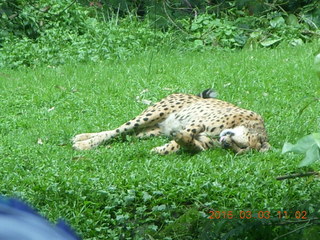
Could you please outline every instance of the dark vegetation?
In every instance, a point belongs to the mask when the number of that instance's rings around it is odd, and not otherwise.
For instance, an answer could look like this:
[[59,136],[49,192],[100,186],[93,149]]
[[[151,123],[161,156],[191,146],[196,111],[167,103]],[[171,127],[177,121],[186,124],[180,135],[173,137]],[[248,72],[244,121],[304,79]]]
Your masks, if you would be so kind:
[[0,25],[0,67],[34,66],[46,64],[57,65],[72,61],[98,61],[115,58],[126,58],[152,47],[153,50],[162,49],[185,49],[199,51],[205,51],[211,48],[226,48],[230,49],[243,48],[274,47],[282,43],[287,43],[293,46],[300,45],[319,37],[320,15],[319,1],[313,0],[270,1],[264,0],[237,0],[229,1],[175,0],[171,1],[161,0],[148,1],[138,0],[112,0],[108,1],[64,0],[59,1],[49,0],[28,1],[24,0],[0,0],[0,7],[1,20]]

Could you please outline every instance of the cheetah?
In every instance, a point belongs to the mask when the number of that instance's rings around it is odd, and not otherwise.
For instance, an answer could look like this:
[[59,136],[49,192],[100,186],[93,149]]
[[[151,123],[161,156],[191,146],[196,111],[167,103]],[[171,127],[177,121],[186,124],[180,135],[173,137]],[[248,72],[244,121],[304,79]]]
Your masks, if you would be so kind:
[[139,115],[115,129],[96,133],[85,133],[77,135],[73,138],[73,147],[77,150],[86,150],[94,148],[120,135],[125,135],[135,133],[138,138],[144,138],[164,135],[170,137],[171,141],[162,146],[153,148],[151,151],[162,155],[170,154],[176,152],[181,148],[193,152],[198,152],[217,147],[233,150],[237,154],[244,153],[252,149],[260,151],[266,151],[270,149],[267,135],[262,117],[258,114],[252,111],[244,109],[227,102],[215,98],[215,94],[212,90],[208,89],[197,95],[185,94],[180,93],[169,95],[153,105],[149,107]]

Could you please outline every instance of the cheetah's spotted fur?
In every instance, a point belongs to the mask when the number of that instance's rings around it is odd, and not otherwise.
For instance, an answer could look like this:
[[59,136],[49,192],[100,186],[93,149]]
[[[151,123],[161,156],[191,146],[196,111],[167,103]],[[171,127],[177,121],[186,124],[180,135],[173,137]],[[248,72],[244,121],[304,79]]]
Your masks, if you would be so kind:
[[73,147],[78,150],[84,150],[91,149],[121,134],[137,133],[137,137],[149,137],[161,135],[170,136],[173,140],[166,144],[152,149],[152,151],[161,154],[167,154],[175,152],[182,148],[192,151],[200,151],[212,148],[219,145],[225,148],[229,148],[238,153],[242,153],[252,149],[263,151],[269,150],[270,146],[267,141],[267,136],[262,117],[255,112],[238,107],[230,103],[220,100],[212,98],[203,98],[198,96],[186,94],[171,94],[154,105],[149,107],[141,114],[117,128],[112,130],[95,133],[87,133],[76,135],[73,139]]

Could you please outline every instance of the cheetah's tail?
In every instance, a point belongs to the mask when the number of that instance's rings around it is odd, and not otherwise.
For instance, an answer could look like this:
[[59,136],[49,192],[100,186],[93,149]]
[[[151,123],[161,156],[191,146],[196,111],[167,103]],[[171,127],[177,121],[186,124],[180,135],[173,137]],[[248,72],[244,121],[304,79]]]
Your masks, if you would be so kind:
[[217,93],[216,91],[210,88],[207,89],[196,95],[203,98],[216,98],[218,94]]

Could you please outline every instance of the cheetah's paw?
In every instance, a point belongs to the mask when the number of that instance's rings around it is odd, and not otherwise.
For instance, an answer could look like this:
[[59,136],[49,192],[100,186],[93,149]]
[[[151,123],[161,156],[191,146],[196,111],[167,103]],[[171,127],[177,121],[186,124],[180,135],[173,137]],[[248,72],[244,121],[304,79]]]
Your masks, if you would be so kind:
[[161,145],[160,147],[156,147],[151,150],[151,153],[155,153],[161,155],[165,155],[169,154],[169,152],[165,150]]
[[97,145],[90,139],[88,140],[74,142],[73,147],[74,149],[79,150],[89,150],[95,147]]
[[95,136],[97,134],[93,133],[82,133],[84,134],[79,134],[73,137],[72,142],[75,143],[81,141],[87,140]]

